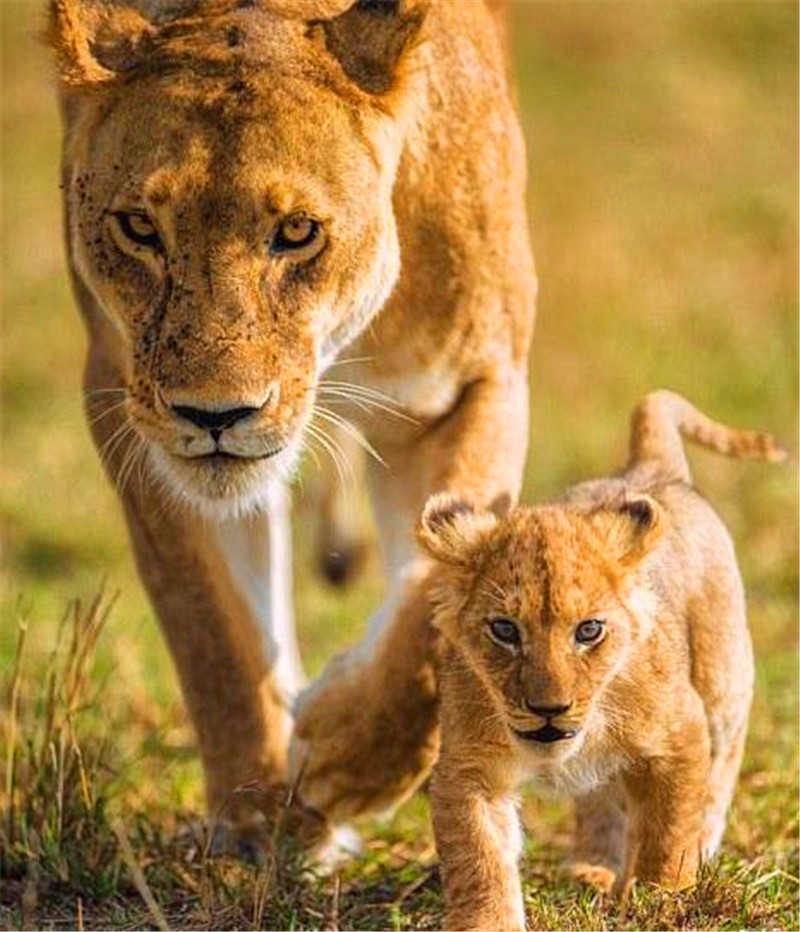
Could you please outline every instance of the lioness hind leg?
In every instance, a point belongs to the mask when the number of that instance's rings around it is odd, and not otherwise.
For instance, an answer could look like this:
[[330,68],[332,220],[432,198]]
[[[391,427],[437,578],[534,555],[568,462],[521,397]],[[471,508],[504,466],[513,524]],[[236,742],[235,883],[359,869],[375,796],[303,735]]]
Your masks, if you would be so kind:
[[627,863],[629,823],[624,786],[617,782],[599,787],[575,800],[575,845],[568,872],[576,879],[586,883],[603,892],[610,892],[623,877]]

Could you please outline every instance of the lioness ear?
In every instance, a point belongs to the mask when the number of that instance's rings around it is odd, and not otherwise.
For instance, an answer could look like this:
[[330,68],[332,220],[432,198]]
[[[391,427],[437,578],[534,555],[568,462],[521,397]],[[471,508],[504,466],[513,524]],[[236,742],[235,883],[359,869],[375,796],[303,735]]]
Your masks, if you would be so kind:
[[429,555],[440,561],[451,564],[465,566],[473,561],[481,546],[497,523],[497,519],[492,512],[485,510],[476,510],[470,502],[450,493],[433,495],[426,504],[417,532],[418,539]]
[[664,532],[666,521],[663,510],[657,501],[650,496],[642,493],[624,497],[618,504],[600,509],[591,516],[591,521],[604,539],[609,552],[624,564],[633,564],[642,559],[655,544]]
[[112,80],[121,73],[128,72],[141,63],[155,31],[151,24],[129,6],[113,4],[105,0],[51,0],[49,22],[46,39],[56,52],[60,77],[64,86],[74,88],[88,88],[100,86]]
[[380,94],[390,90],[395,81],[402,56],[418,34],[425,16],[427,0],[357,0],[345,12],[331,19],[313,22],[309,25],[322,28],[327,49],[337,60],[348,77],[364,90],[371,93]]

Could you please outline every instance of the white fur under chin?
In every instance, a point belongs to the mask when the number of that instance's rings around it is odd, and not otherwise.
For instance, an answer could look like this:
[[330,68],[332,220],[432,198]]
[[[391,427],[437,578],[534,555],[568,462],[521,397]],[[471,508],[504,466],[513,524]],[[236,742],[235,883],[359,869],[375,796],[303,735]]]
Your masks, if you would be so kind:
[[574,738],[563,743],[563,752],[551,755],[534,745],[521,746],[519,754],[520,782],[530,782],[557,795],[576,796],[584,795],[602,784],[610,782],[625,764],[624,758],[605,749],[601,737],[605,724],[600,716],[595,715]]
[[174,458],[158,446],[149,445],[148,454],[153,473],[162,491],[173,504],[198,513],[203,517],[214,522],[239,519],[267,510],[273,483],[285,483],[291,480],[299,462],[302,446],[299,439],[261,465],[260,475],[249,482],[247,488],[236,494],[213,498],[203,493],[199,488],[177,469]]

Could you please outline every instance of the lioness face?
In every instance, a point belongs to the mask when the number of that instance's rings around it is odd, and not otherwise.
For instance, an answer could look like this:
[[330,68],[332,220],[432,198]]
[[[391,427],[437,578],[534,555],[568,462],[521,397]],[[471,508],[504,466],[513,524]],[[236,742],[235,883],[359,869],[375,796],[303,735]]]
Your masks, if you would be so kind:
[[148,74],[82,104],[68,144],[69,231],[75,269],[119,335],[119,367],[124,371],[129,419],[148,446],[151,461],[172,493],[212,513],[246,509],[261,501],[270,478],[293,468],[311,417],[319,373],[383,305],[399,273],[399,248],[390,200],[396,161],[388,120],[328,90],[319,76],[288,75],[257,68],[245,78],[223,68],[221,74]]
[[446,637],[459,648],[485,687],[513,738],[546,760],[569,758],[581,745],[587,731],[614,712],[603,707],[607,690],[649,628],[648,605],[635,588],[634,571],[640,552],[631,562],[631,545],[639,533],[633,519],[616,511],[589,516],[563,507],[519,508],[500,522],[488,513],[460,512],[427,508],[420,537],[434,556],[450,565],[441,591],[437,622]]

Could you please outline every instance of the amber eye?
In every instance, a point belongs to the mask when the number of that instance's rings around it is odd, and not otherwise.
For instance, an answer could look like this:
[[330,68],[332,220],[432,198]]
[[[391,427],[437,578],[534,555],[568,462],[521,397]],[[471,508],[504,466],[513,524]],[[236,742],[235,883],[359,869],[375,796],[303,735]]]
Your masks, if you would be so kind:
[[516,624],[511,620],[504,618],[496,618],[489,622],[489,626],[490,635],[494,641],[502,645],[509,646],[516,646],[520,644],[521,638],[519,630]]
[[120,231],[125,238],[137,245],[157,250],[163,250],[162,241],[151,219],[143,212],[132,212],[118,211],[113,214]]
[[303,253],[302,258],[310,258],[322,247],[322,230],[319,222],[303,214],[294,214],[284,219],[277,228],[270,244],[270,252],[274,255],[289,253]]
[[599,641],[603,636],[605,629],[605,625],[603,621],[596,619],[590,619],[580,623],[575,630],[575,639],[578,644],[583,645],[590,645]]

